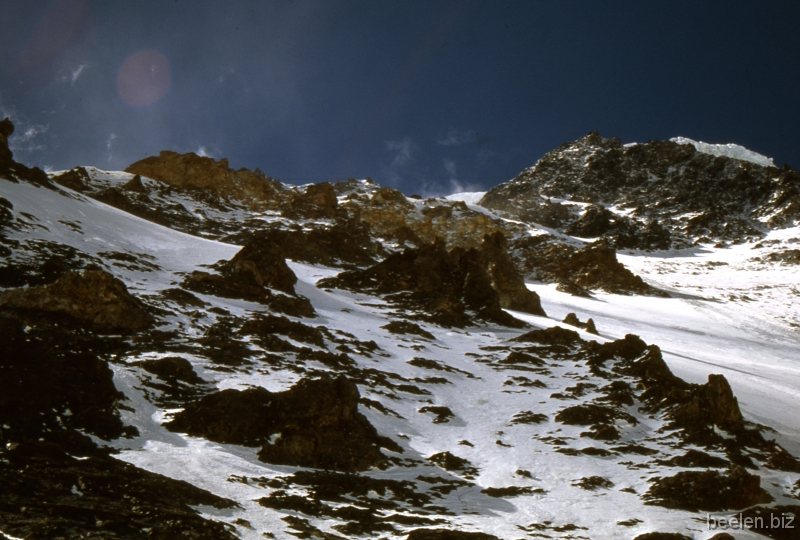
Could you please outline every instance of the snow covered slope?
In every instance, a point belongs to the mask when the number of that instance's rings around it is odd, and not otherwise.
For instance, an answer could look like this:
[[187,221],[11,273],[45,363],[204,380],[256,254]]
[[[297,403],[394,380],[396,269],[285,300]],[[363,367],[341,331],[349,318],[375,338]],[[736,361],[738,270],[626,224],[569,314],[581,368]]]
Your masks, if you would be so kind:
[[[280,257],[239,256],[241,246],[186,234],[130,214],[72,190],[0,179],[3,264],[0,319],[23,322],[29,346],[96,355],[113,373],[113,386],[122,393],[109,409],[131,430],[111,438],[90,425],[79,430],[102,448],[114,450],[110,463],[125,462],[158,475],[152,482],[184,481],[202,491],[187,493],[183,484],[157,484],[188,506],[167,518],[188,529],[190,514],[220,526],[209,533],[191,532],[198,538],[451,538],[424,531],[437,528],[464,532],[459,538],[584,538],[629,539],[655,531],[706,540],[722,530],[708,525],[733,515],[785,517],[798,510],[800,423],[795,413],[800,397],[798,265],[792,262],[800,232],[795,226],[771,232],[757,243],[656,252],[620,251],[618,260],[670,297],[619,295],[594,290],[590,298],[561,293],[554,284],[527,282],[540,297],[547,316],[509,311],[522,325],[487,322],[464,296],[469,325],[434,324],[427,309],[373,281],[361,288],[337,288],[330,278],[375,267],[370,264],[331,266],[293,259],[286,262],[296,281],[288,288],[279,286]],[[77,409],[55,409],[55,421],[32,437],[10,420],[2,429],[0,537],[54,538],[65,532],[119,538],[179,537],[153,523],[130,529],[99,514],[104,496],[146,505],[146,495],[114,494],[80,476],[45,489],[57,494],[50,507],[26,511],[13,481],[24,462],[34,470],[62,458],[73,465],[108,458],[66,436]],[[267,458],[293,441],[316,440],[313,452],[338,452],[291,423],[253,443],[234,443],[250,414],[259,423],[259,409],[326,375],[342,376],[358,385],[358,411],[384,440],[375,466],[316,468]],[[78,308],[10,303],[28,290],[52,294],[66,271],[103,271],[120,280],[156,321],[149,329],[132,332],[74,323]],[[483,223],[473,212],[518,235],[541,235],[544,227],[505,222],[477,205],[481,195],[453,197],[463,205],[448,210],[462,223]],[[451,208],[441,201],[379,203],[407,209],[407,227],[439,227],[431,216]],[[335,227],[338,218],[290,219],[275,213],[255,216],[263,223],[295,224],[308,239],[317,228]],[[241,206],[215,209],[214,218],[226,235],[234,223],[254,216]],[[737,539],[797,538],[793,528],[734,531]],[[417,249],[410,236],[384,239],[387,250],[375,262]],[[50,458],[30,463],[14,449],[49,444]],[[177,429],[171,423],[192,413],[202,403],[197,432]],[[592,319],[599,333],[559,321],[574,312],[579,322]],[[133,174],[96,172],[115,185],[132,181]],[[382,188],[370,185],[350,197],[373,200]],[[457,248],[448,255],[461,265],[466,248]],[[171,195],[188,207],[193,200],[178,191]],[[398,263],[395,280],[407,279]],[[314,312],[302,312],[305,298]]]

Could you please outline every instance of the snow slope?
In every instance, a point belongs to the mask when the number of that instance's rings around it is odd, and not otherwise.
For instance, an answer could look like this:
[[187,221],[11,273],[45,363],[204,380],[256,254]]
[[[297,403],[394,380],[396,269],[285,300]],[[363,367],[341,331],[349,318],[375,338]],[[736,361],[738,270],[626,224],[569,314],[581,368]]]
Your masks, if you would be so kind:
[[[643,505],[640,498],[655,471],[639,467],[649,458],[613,453],[604,456],[559,454],[551,439],[563,437],[572,445],[585,446],[578,435],[583,428],[554,423],[553,418],[566,402],[551,396],[570,392],[576,381],[593,381],[585,365],[553,360],[541,374],[500,368],[491,347],[504,347],[524,330],[487,326],[458,330],[422,324],[436,339],[391,334],[381,328],[392,315],[382,299],[345,291],[317,289],[315,282],[340,270],[294,262],[289,265],[298,277],[297,292],[309,298],[319,317],[301,321],[378,345],[379,354],[353,353],[360,368],[373,368],[419,382],[420,393],[400,393],[391,397],[376,387],[361,387],[362,396],[383,405],[390,414],[362,405],[361,410],[380,433],[391,437],[404,448],[405,465],[365,473],[372,478],[414,482],[420,489],[454,483],[452,491],[440,490],[432,512],[404,504],[386,513],[440,519],[447,527],[487,532],[503,538],[535,537],[628,539],[648,531],[678,531],[701,540],[713,536],[695,513]],[[795,454],[800,453],[800,421],[795,413],[800,395],[800,341],[796,300],[798,269],[751,261],[757,249],[745,244],[727,249],[706,247],[689,252],[619,255],[624,264],[653,284],[678,294],[667,299],[597,294],[593,300],[569,296],[539,283],[528,284],[540,295],[549,318],[513,314],[536,328],[567,325],[558,322],[569,312],[595,319],[600,338],[581,332],[581,338],[606,342],[633,333],[661,347],[669,367],[679,376],[702,384],[710,373],[723,373],[732,385],[747,419],[774,427],[780,443]],[[217,443],[165,430],[161,424],[177,411],[156,406],[142,388],[143,371],[132,362],[161,356],[156,350],[125,357],[113,366],[116,384],[134,406],[122,418],[140,429],[139,438],[115,441],[120,458],[142,468],[186,481],[239,504],[238,509],[197,508],[203,515],[232,524],[242,538],[295,538],[285,518],[299,512],[266,508],[256,501],[277,491],[267,483],[302,469],[260,462],[252,448]],[[44,240],[70,246],[93,257],[112,250],[147,258],[156,268],[146,271],[112,267],[132,291],[147,296],[173,286],[185,272],[234,256],[239,247],[187,235],[143,220],[70,191],[55,192],[24,184],[1,183],[2,195],[11,202],[17,215],[27,214],[30,228],[10,235],[23,241]],[[285,390],[300,378],[295,371],[260,365],[223,371],[203,357],[183,353],[200,375],[220,389],[261,386],[271,391]],[[681,453],[656,435],[662,423],[631,409],[639,424],[628,426],[626,433],[646,437],[650,445],[670,457]],[[170,327],[183,328],[188,340],[198,336],[219,317],[209,307],[196,319],[179,312],[165,318]],[[198,294],[212,308],[243,318],[262,309],[262,305]],[[800,474],[763,470],[762,479],[772,480],[771,493],[780,501],[790,503],[789,492]],[[446,451],[469,460],[475,473],[445,471],[425,458]],[[584,490],[576,483],[594,475],[608,479],[614,487]],[[548,418],[541,424],[512,423],[514,416],[528,409]],[[454,418],[434,423],[432,414],[419,411],[424,406],[448,407]],[[338,535],[337,521],[323,517],[310,521],[321,532]],[[492,497],[485,488],[527,488],[516,496]],[[417,357],[433,360],[445,369],[434,371],[408,363]],[[786,229],[774,238],[786,243],[800,235],[800,231]],[[541,380],[542,386],[522,386],[522,377]],[[459,199],[473,205],[480,197],[463,193]],[[764,538],[743,530],[737,539]],[[292,492],[307,498],[309,494],[296,487]],[[432,375],[446,381],[424,383]]]

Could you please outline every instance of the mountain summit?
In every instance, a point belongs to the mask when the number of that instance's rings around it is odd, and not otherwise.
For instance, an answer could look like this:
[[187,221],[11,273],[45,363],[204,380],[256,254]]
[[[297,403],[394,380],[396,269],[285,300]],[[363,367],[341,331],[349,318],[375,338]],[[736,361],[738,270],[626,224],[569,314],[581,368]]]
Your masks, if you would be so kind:
[[[603,138],[595,131],[576,141],[564,144],[542,157],[535,165],[508,182],[489,190],[479,203],[485,207],[506,213],[519,219],[540,223],[578,237],[607,239],[618,249],[668,249],[672,247],[687,247],[696,243],[753,241],[762,238],[769,229],[792,226],[800,217],[800,174],[787,167],[779,169],[750,161],[697,150],[693,144],[670,141],[652,141],[642,144],[623,145],[618,138]],[[582,203],[565,205],[563,201]]]
[[243,538],[405,538],[419,540],[551,538],[660,539],[725,539],[719,524],[749,519],[745,538],[795,539],[793,520],[800,510],[800,428],[796,413],[800,260],[796,172],[697,151],[695,145],[660,140],[633,146],[592,134],[550,152],[518,177],[487,192],[421,200],[363,178],[295,187],[212,158],[166,152],[116,172],[83,167],[48,174],[16,162],[6,145],[14,126],[0,122],[0,527],[2,538]]

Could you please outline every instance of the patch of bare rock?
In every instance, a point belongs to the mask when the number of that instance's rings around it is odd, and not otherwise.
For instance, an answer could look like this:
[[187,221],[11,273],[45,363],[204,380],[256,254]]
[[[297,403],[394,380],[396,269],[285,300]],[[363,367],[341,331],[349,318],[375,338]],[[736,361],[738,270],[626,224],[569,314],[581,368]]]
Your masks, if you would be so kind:
[[318,379],[303,379],[287,391],[274,393],[259,387],[242,390],[228,389],[210,394],[188,405],[165,426],[170,430],[203,437],[216,442],[262,447],[258,455],[260,460],[271,463],[338,470],[348,472],[365,470],[386,464],[386,457],[380,451],[381,446],[399,450],[398,446],[390,440],[378,435],[377,431],[357,409],[360,395],[356,385],[342,376],[335,378],[325,376]]
[[553,237],[546,235],[542,236],[521,238],[511,243],[510,248],[513,258],[523,274],[535,280],[550,283],[558,283],[561,290],[576,295],[587,296],[589,290],[599,289],[614,294],[634,294],[667,297],[668,294],[647,284],[618,261],[615,250],[604,242],[600,241],[579,248],[555,241]]
[[89,270],[81,272],[71,272],[67,273],[51,284],[10,290],[0,292],[0,308],[10,308],[32,314],[40,312],[63,314],[82,322],[89,322],[100,331],[135,331],[142,330],[152,325],[154,320],[141,302],[129,293],[123,282],[102,270]]
[[203,271],[194,271],[183,280],[183,287],[196,292],[229,298],[237,298],[265,304],[279,312],[292,315],[309,317],[314,315],[314,311],[308,299],[296,293],[294,287],[298,279],[286,263],[283,252],[276,244],[264,238],[256,238],[238,252],[230,261],[222,261],[216,265],[220,273],[211,273]]
[[188,484],[145,471],[110,457],[109,451],[95,444],[89,435],[105,440],[138,435],[138,430],[121,422],[118,410],[125,407],[125,396],[114,386],[112,370],[98,354],[88,351],[78,351],[62,341],[48,339],[54,329],[39,321],[43,328],[30,328],[18,317],[6,313],[0,317],[0,441],[0,529],[20,538],[77,538],[92,534],[99,538],[139,539],[147,531],[155,538],[168,538],[183,535],[200,539],[231,539],[235,537],[225,525],[202,518],[190,507],[200,505],[229,508],[236,504]]
[[276,208],[282,187],[280,183],[257,170],[240,169],[236,170],[230,168],[227,159],[216,160],[191,153],[181,154],[169,151],[163,151],[157,156],[152,156],[136,162],[127,168],[126,172],[155,179],[176,187],[213,192],[224,198],[238,201],[246,204],[252,208]]
[[472,323],[473,318],[516,327],[524,324],[501,310],[504,305],[539,315],[544,315],[538,296],[526,288],[522,279],[510,265],[501,269],[503,261],[498,243],[503,241],[501,236],[486,236],[482,249],[446,248],[443,241],[393,254],[377,264],[363,270],[344,272],[333,278],[327,278],[317,283],[319,287],[341,288],[383,295],[405,308],[423,311],[424,317],[432,322],[446,326],[464,327]]

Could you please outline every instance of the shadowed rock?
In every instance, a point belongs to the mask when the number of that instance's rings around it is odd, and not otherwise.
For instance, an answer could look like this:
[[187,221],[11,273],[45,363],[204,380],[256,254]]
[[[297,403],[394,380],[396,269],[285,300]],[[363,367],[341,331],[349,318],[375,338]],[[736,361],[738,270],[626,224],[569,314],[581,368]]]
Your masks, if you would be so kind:
[[[256,238],[238,252],[231,260],[218,263],[219,275],[195,270],[182,281],[185,288],[201,293],[230,298],[236,298],[265,304],[277,311],[297,316],[310,317],[315,315],[314,310],[307,298],[295,293],[294,286],[297,281],[297,277],[287,264],[280,248],[266,238]],[[272,289],[279,291],[286,294],[275,294]]]
[[508,253],[508,243],[506,237],[500,232],[485,235],[481,248],[482,254],[486,261],[486,268],[491,280],[491,284],[500,296],[501,308],[543,316],[546,316],[539,297],[536,293],[527,288],[523,279]]
[[0,163],[11,163],[13,160],[13,154],[8,145],[8,139],[13,133],[15,128],[12,122],[6,116],[0,123]]
[[580,321],[575,313],[569,312],[562,321],[562,322],[569,325],[585,329],[587,333],[590,333],[595,335],[599,335],[593,319],[589,318],[587,320],[585,323]]
[[692,394],[689,401],[676,408],[672,415],[677,424],[687,426],[696,424],[703,425],[714,425],[729,432],[741,431],[744,427],[744,420],[738,405],[738,400],[733,394],[731,387],[723,375],[717,374],[709,374],[707,383],[697,388]]
[[87,184],[90,180],[90,177],[85,167],[76,167],[61,174],[52,177],[52,180],[58,184],[78,192],[85,192],[88,188]]
[[154,319],[145,309],[143,304],[129,293],[123,282],[103,270],[86,270],[80,273],[69,272],[50,285],[8,290],[0,293],[0,307],[13,308],[30,312],[40,311],[65,314],[82,322],[90,323],[99,330],[106,331],[122,330],[127,331],[143,330],[153,324]]
[[261,230],[251,233],[245,232],[225,238],[225,242],[238,243],[251,243],[256,239],[260,242],[272,244],[278,248],[286,258],[295,261],[337,267],[365,266],[376,263],[376,259],[384,254],[382,246],[370,237],[370,231],[362,222],[355,220],[339,220],[332,226],[314,227],[310,229],[273,229]]
[[294,288],[297,278],[292,270],[287,266],[282,250],[267,239],[256,238],[250,243],[243,247],[230,261],[226,266],[232,273],[240,273],[249,274],[258,285],[271,287],[289,294],[294,294]]
[[554,326],[544,329],[538,329],[530,331],[510,340],[516,342],[528,342],[539,343],[545,345],[560,345],[564,346],[575,345],[584,341],[576,331]]
[[147,188],[146,188],[142,182],[142,178],[140,174],[136,174],[132,179],[120,186],[122,190],[144,194],[148,192]]
[[344,272],[335,277],[319,280],[318,287],[332,287],[384,295],[405,307],[423,310],[431,321],[446,326],[464,327],[472,323],[473,312],[475,318],[509,326],[521,327],[523,323],[504,312],[501,307],[500,294],[492,287],[492,279],[487,270],[487,261],[480,250],[473,248],[468,250],[457,248],[447,251],[442,240],[419,249],[410,249],[391,255],[379,263],[367,269]]
[[378,435],[376,430],[357,409],[359,396],[357,386],[343,377],[334,378],[326,377],[318,379],[303,379],[287,391],[274,393],[259,387],[240,391],[229,389],[210,394],[189,405],[165,426],[170,430],[207,438],[212,441],[250,446],[261,446],[258,459],[270,463],[349,471],[359,471],[383,464],[386,459],[378,447],[393,444]]
[[597,289],[616,294],[636,294],[667,297],[669,295],[647,284],[617,260],[616,251],[602,240],[578,249],[572,246],[555,242],[551,236],[540,236],[520,239],[511,244],[511,248],[514,258],[521,271],[533,278],[541,281],[561,283],[571,294],[586,295],[581,292],[571,292],[571,288],[581,291],[585,289],[593,290]]
[[651,487],[643,497],[647,504],[696,512],[701,511],[713,512],[727,510],[739,510],[753,505],[772,501],[772,497],[760,487],[760,477],[746,472],[743,468],[735,466],[724,472],[714,470],[700,471],[682,471],[673,476],[656,479]]

